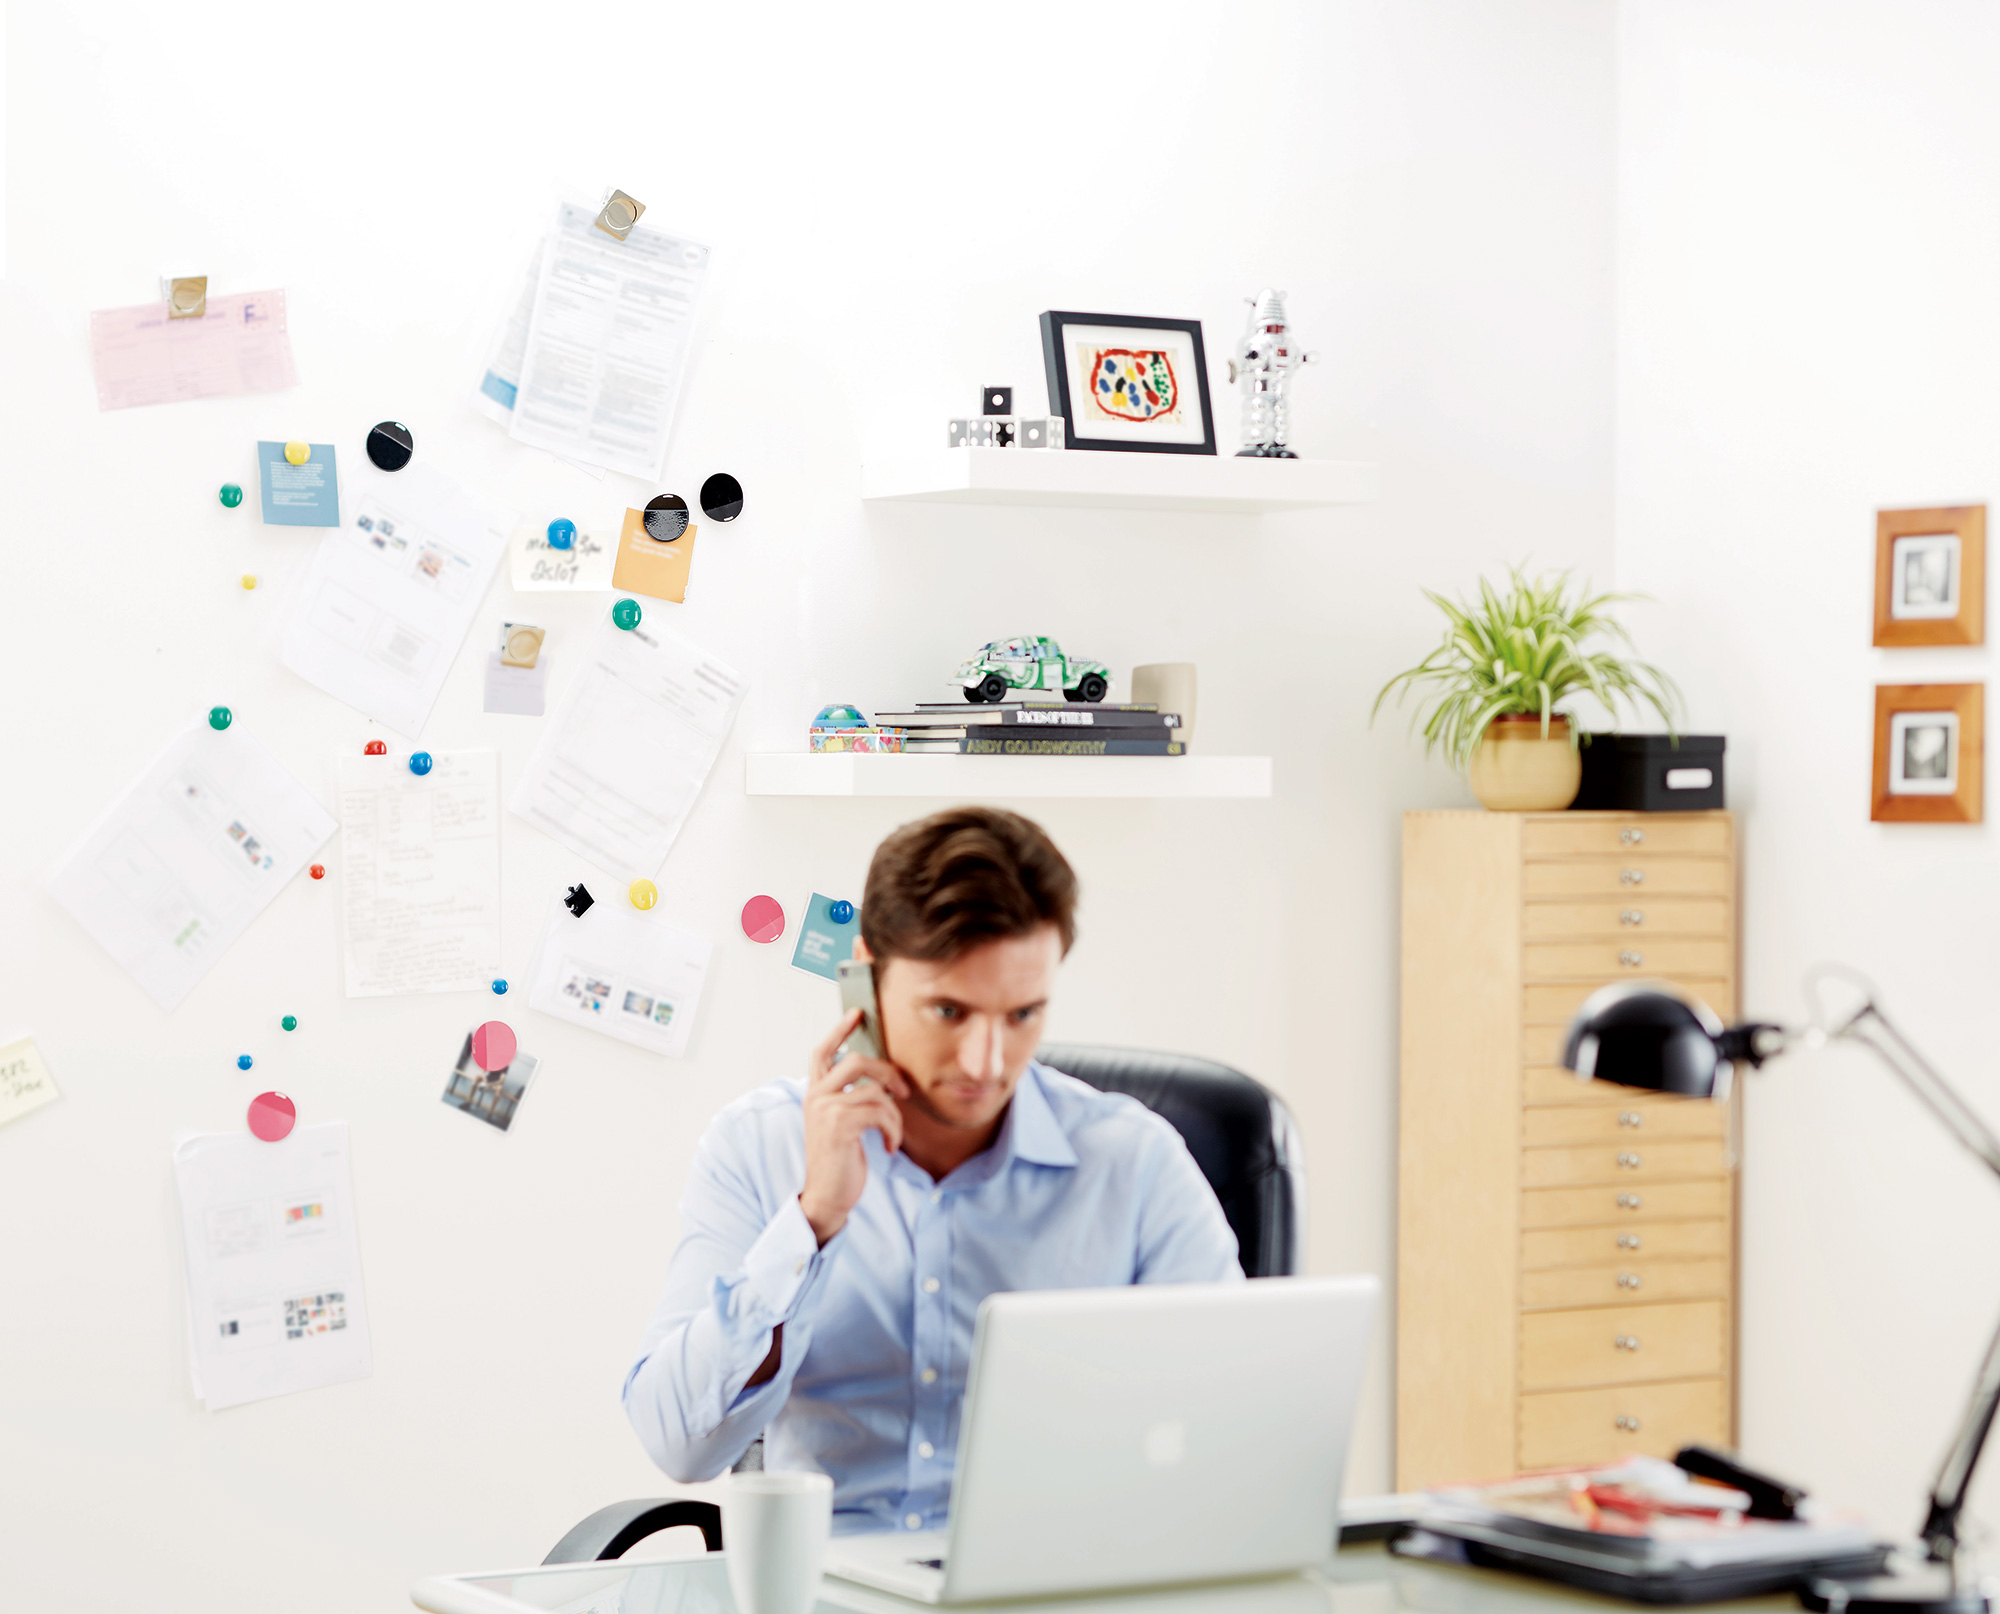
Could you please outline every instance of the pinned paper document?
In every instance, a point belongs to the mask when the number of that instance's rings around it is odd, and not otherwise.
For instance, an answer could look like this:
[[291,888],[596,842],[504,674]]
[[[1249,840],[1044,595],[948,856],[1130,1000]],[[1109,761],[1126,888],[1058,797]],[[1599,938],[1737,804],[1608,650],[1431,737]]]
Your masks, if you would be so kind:
[[616,547],[609,536],[579,528],[567,534],[568,547],[560,548],[551,542],[544,525],[517,526],[509,541],[511,585],[518,591],[587,591],[611,589]]
[[551,903],[546,917],[529,999],[530,1007],[656,1053],[678,1058],[685,1053],[713,949],[707,938],[619,904],[595,904],[580,916],[572,916],[559,898]]
[[677,537],[663,543],[647,531],[642,510],[626,509],[612,581],[613,587],[678,603],[685,601],[698,529],[685,524]]
[[206,299],[201,317],[176,317],[166,299],[131,307],[91,313],[91,351],[99,409],[105,411],[163,403],[276,391],[296,386],[297,375],[287,333],[285,293],[279,290]]
[[269,525],[332,527],[339,525],[338,476],[334,445],[287,441],[259,441],[258,450],[263,521]]

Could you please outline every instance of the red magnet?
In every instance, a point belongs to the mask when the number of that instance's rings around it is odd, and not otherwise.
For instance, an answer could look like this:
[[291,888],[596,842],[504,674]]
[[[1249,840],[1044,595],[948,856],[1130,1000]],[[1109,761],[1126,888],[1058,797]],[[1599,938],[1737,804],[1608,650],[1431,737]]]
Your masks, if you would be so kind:
[[495,1020],[483,1023],[473,1032],[472,1047],[474,1061],[482,1070],[490,1073],[506,1069],[514,1060],[518,1048],[515,1033],[503,1022]]
[[258,1139],[268,1142],[280,1141],[292,1132],[296,1117],[296,1105],[288,1096],[275,1091],[267,1091],[252,1099],[247,1112],[247,1122],[250,1130]]
[[755,942],[767,943],[777,940],[783,933],[785,926],[785,916],[781,905],[776,899],[767,895],[752,896],[741,911],[741,926],[745,935]]
[[365,744],[364,755],[387,755],[387,747],[385,742],[380,740],[371,740]]
[[324,878],[326,872],[324,864],[315,863],[310,866],[309,872],[312,879],[319,880]]

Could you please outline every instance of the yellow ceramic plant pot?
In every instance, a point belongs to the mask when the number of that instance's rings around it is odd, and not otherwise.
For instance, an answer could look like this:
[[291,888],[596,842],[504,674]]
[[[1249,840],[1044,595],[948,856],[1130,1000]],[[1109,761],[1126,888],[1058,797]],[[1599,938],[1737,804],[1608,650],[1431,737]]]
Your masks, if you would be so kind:
[[1575,798],[1581,783],[1581,761],[1572,743],[1568,718],[1552,717],[1544,739],[1538,715],[1509,715],[1494,719],[1471,761],[1467,776],[1474,794],[1487,809],[1501,811],[1545,811],[1566,809]]

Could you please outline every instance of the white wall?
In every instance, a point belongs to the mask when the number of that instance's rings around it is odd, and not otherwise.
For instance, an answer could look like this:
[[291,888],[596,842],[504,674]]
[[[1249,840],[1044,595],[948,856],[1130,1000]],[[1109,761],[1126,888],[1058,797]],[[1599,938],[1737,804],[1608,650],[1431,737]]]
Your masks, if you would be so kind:
[[[1032,804],[1082,870],[1087,908],[1053,1032],[1231,1059],[1284,1091],[1301,1116],[1313,1170],[1312,1265],[1392,1274],[1396,827],[1401,808],[1469,800],[1366,704],[1436,631],[1419,585],[1459,587],[1512,555],[1610,573],[1614,21],[1602,0],[1370,0],[1257,7],[916,6],[204,7],[129,4],[12,9],[8,277],[0,303],[0,462],[8,535],[0,630],[13,680],[0,708],[0,1039],[35,1034],[66,1097],[0,1137],[0,1604],[51,1609],[395,1609],[419,1573],[532,1560],[593,1505],[662,1489],[624,1425],[615,1394],[675,1235],[676,1190],[704,1118],[738,1092],[796,1067],[832,1014],[831,992],[734,929],[745,896],[857,890],[874,841],[925,804],[746,800],[739,752],[793,746],[819,703],[907,701],[976,641],[1030,628],[1112,661],[1196,660],[1204,749],[1275,753],[1279,793],[1269,804]],[[281,669],[267,645],[312,542],[215,504],[260,435],[335,440],[349,457],[378,417],[410,422],[422,456],[500,499],[604,520],[653,489],[589,480],[508,442],[463,406],[479,347],[561,180],[623,187],[719,253],[665,485],[687,492],[718,466],[745,480],[745,519],[704,532],[684,628],[755,681],[732,744],[660,879],[663,915],[713,936],[718,956],[690,1059],[671,1065],[503,1004],[544,1069],[511,1136],[493,1135],[438,1103],[447,1060],[490,998],[341,999],[333,878],[291,888],[175,1014],[162,1016],[39,889],[39,875],[177,726],[219,699],[330,802],[332,759],[374,731]],[[1382,503],[1247,526],[1212,517],[861,508],[861,454],[935,442],[983,381],[1041,390],[1035,315],[1048,306],[1199,315],[1221,354],[1260,284],[1287,287],[1300,332],[1327,360],[1297,385],[1302,450],[1383,462]],[[168,1149],[176,1132],[237,1127],[249,1095],[272,1084],[351,1126],[376,1365],[370,1380],[209,1416],[189,1395]],[[288,287],[301,387],[287,395],[98,415],[89,381],[86,312],[145,300],[167,267],[207,272],[216,291]],[[424,735],[436,746],[498,746],[514,778],[538,725],[481,714],[475,669],[495,622],[522,609],[497,582]],[[513,819],[504,834],[507,972],[521,975],[547,896],[588,869]],[[1387,1357],[1372,1375],[1353,1483],[1388,1483]],[[550,626],[558,680],[601,602],[539,596],[521,613]],[[1095,86],[1115,81],[1138,127],[1107,126]]]
[[[2000,14],[1973,0],[1829,5],[1811,0],[1626,0],[1620,36],[1618,582],[1656,595],[1645,647],[1686,679],[1696,728],[1729,734],[1732,805],[1743,815],[1746,1009],[1770,1017],[1803,1013],[1802,973],[1817,960],[1844,960],[1874,977],[1889,1008],[1988,1116],[2000,1117],[1991,1025],[1999,880],[1992,827],[1875,825],[1869,819],[1873,684],[1988,679],[1989,649],[1876,651],[1870,647],[1875,509],[1995,500],[2000,320],[1991,271],[2000,237],[2000,114],[1990,90],[2000,51]],[[1744,1181],[1743,1446],[1757,1459],[1867,1509],[1879,1524],[1910,1530],[2000,1304],[2000,1201],[1993,1184],[1865,1054],[1792,1058],[1749,1080]]]

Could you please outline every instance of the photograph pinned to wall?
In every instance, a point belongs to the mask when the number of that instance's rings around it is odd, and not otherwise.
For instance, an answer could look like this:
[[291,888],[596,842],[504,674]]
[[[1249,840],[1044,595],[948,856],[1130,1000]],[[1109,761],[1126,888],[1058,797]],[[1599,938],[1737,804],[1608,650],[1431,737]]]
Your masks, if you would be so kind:
[[1876,688],[1872,818],[1876,822],[1981,822],[1983,817],[1983,684],[1883,685]]
[[1880,647],[1984,644],[1985,562],[1985,505],[1878,510],[1873,644]]
[[517,1050],[509,1064],[492,1071],[483,1070],[475,1058],[473,1032],[468,1031],[442,1096],[444,1102],[506,1133],[540,1064],[537,1057]]
[[1216,454],[1216,443],[1200,321],[1052,311],[1040,315],[1051,414],[1061,415],[1069,449]]

